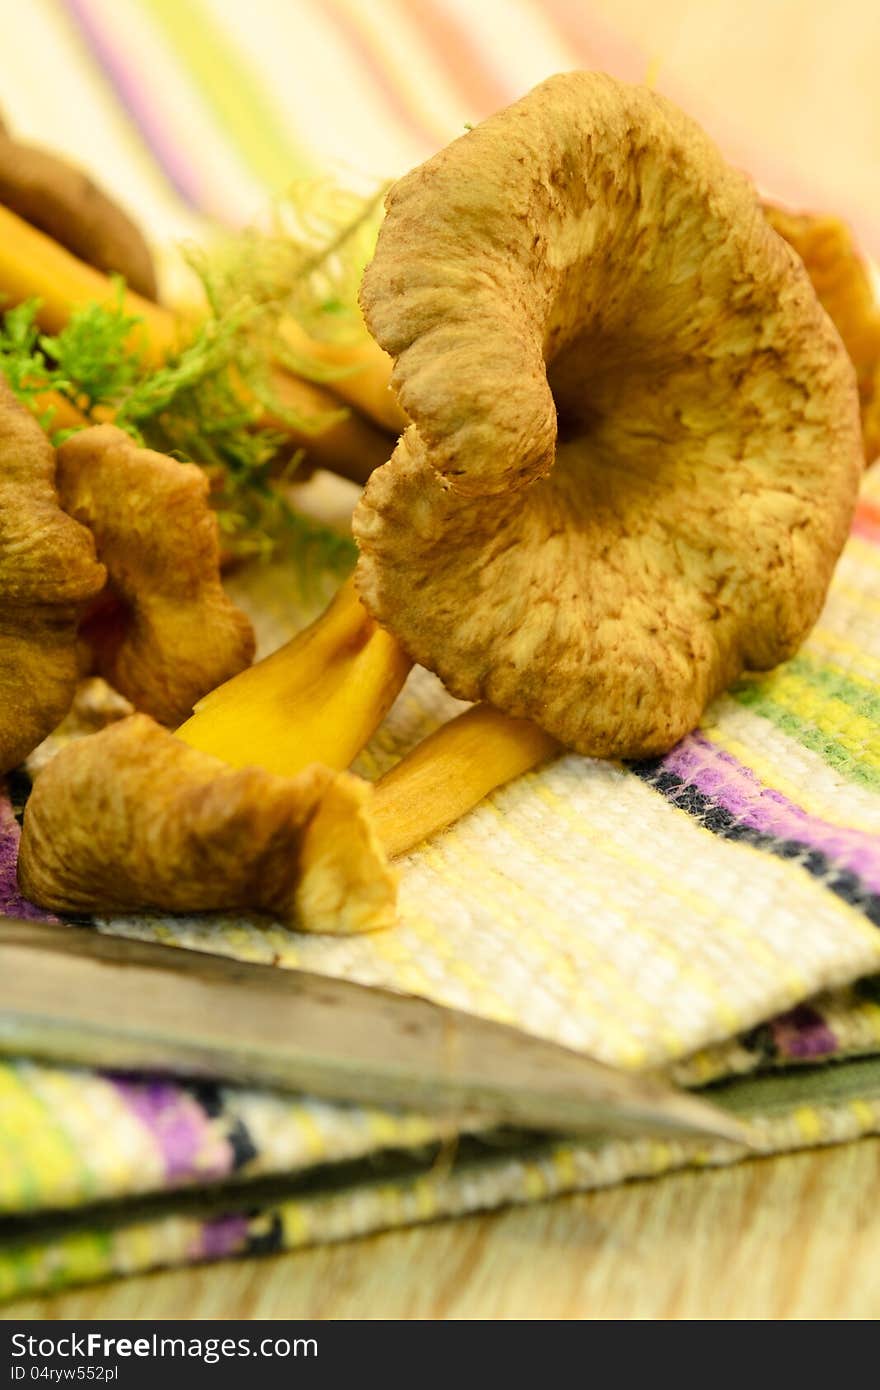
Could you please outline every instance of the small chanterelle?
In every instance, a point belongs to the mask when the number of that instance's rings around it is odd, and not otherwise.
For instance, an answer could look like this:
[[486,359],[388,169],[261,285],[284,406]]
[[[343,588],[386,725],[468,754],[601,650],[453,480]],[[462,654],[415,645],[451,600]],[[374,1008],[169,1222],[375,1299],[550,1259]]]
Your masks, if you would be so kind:
[[[36,901],[56,910],[254,908],[308,930],[358,931],[392,922],[395,879],[386,861],[459,817],[491,789],[565,747],[593,756],[623,758],[661,754],[697,724],[708,702],[746,669],[767,669],[794,653],[817,617],[851,518],[864,456],[854,367],[796,252],[773,228],[748,179],[730,168],[697,124],[656,93],[589,72],[555,77],[452,144],[392,188],[374,259],[363,278],[362,307],[370,331],[394,361],[392,383],[409,423],[391,459],[371,475],[353,520],[360,555],[354,580],[306,633],[249,670],[249,630],[221,594],[215,529],[200,510],[199,622],[150,630],[188,596],[176,591],[156,551],[152,594],[138,601],[126,587],[129,544],[118,534],[115,507],[100,497],[99,461],[113,456],[131,491],[149,468],[157,481],[156,527],[168,524],[170,497],[192,492],[192,479],[108,433],[72,440],[59,452],[61,501],[81,524],[77,574],[59,630],[68,669],[78,621],[103,581],[91,534],[130,626],[95,611],[85,625],[103,672],[141,713],[64,748],[40,771],[24,817],[21,886]],[[386,714],[413,661],[436,671],[454,695],[479,703],[413,750],[372,789],[345,770]],[[201,656],[228,668],[209,685]]]
[[[394,915],[394,879],[365,809],[371,788],[356,777],[313,764],[294,777],[281,777],[258,768],[234,769],[204,753],[185,746],[147,716],[135,714],[72,744],[50,761],[36,780],[22,840],[19,874],[26,895],[60,911],[88,910],[98,902],[111,911],[150,901],[171,910],[234,908],[268,911],[285,923],[323,932],[355,932],[389,925]],[[80,806],[102,806],[97,813],[83,819]]]

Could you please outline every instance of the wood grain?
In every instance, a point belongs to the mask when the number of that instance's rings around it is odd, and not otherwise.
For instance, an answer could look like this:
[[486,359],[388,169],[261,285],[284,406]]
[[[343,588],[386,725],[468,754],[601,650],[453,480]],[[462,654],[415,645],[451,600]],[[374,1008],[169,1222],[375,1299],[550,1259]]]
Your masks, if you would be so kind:
[[22,1301],[3,1309],[4,1319],[171,1318],[465,1319],[624,1318],[700,1319],[869,1318],[880,1316],[880,1140],[868,1139],[841,1147],[745,1163],[715,1172],[687,1173],[551,1202],[265,1259],[253,1259],[141,1277],[46,1299]]

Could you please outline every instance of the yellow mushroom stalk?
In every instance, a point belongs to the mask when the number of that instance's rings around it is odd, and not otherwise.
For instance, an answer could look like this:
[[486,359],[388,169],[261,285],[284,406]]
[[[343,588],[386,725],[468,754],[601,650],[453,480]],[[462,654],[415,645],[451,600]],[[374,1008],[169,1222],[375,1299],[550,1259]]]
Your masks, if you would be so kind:
[[[119,292],[111,278],[77,258],[57,241],[41,232],[7,208],[0,205],[0,287],[11,304],[34,298],[39,299],[38,322],[45,331],[55,333],[63,329],[73,310],[90,303],[116,304]],[[123,298],[123,313],[143,320],[132,334],[132,348],[141,351],[148,365],[159,366],[172,351],[181,344],[181,325],[174,314],[128,289]]]
[[[282,417],[265,410],[262,423],[285,435],[291,443],[307,450],[310,462],[362,485],[374,470],[387,461],[392,447],[392,438],[356,411],[341,407],[343,392],[337,400],[326,387],[305,380],[280,367],[272,372],[272,392],[285,412]],[[314,423],[314,427],[297,429],[290,424],[289,412]]]
[[[37,321],[46,332],[58,333],[68,321],[73,310],[91,303],[114,305],[120,301],[114,280],[81,260],[7,208],[0,206],[0,288],[9,303],[38,299]],[[273,388],[284,411],[284,418],[266,416],[264,423],[284,433],[293,446],[305,448],[314,462],[361,482],[390,455],[391,443],[383,428],[360,414],[343,409],[343,395],[280,368],[274,373]],[[122,313],[141,321],[132,331],[130,345],[148,367],[157,368],[173,353],[186,345],[187,324],[183,317],[127,289],[121,300]],[[74,411],[54,395],[40,400],[39,407],[56,407],[55,426],[67,427],[77,424]],[[368,395],[377,399],[381,394],[376,365],[377,348],[365,358],[371,367]],[[299,416],[304,423],[298,427],[290,423],[289,413]],[[333,349],[340,367],[342,348]],[[350,384],[352,388],[360,373],[353,373]]]
[[281,329],[282,344],[295,357],[301,357],[304,362],[321,364],[328,371],[328,382],[335,394],[392,434],[397,435],[406,427],[407,418],[391,389],[392,360],[372,338],[366,337],[354,344],[320,341],[310,337],[294,320],[286,320]]
[[[294,777],[315,761],[339,772],[349,767],[387,715],[413,664],[397,641],[366,612],[350,579],[317,621],[274,654],[236,676],[200,701],[192,717],[176,730],[178,739],[239,769],[254,765],[276,774]],[[388,857],[400,855],[461,818],[493,790],[557,753],[558,743],[529,721],[511,718],[483,703],[450,721],[424,740],[376,783],[370,815]]]
[[371,808],[373,825],[389,857],[393,858],[416,848],[420,843],[452,825],[498,787],[531,770],[560,751],[559,743],[530,721],[511,718],[485,703],[472,707],[444,725],[420,743],[376,783]]
[[320,619],[276,652],[224,684],[196,704],[194,715],[177,730],[177,737],[194,748],[209,753],[235,767],[256,766],[290,777],[316,761],[339,772],[349,766],[381,723],[403,685],[412,664],[394,637],[377,624],[360,603],[352,580],[348,580]]

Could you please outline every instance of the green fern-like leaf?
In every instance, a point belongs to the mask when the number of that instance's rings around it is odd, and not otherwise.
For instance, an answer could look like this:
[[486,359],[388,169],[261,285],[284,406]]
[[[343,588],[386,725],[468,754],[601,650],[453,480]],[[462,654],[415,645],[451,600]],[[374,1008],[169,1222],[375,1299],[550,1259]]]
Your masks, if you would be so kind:
[[142,372],[140,358],[128,345],[132,329],[141,321],[137,317],[126,315],[123,309],[124,280],[114,276],[116,299],[112,306],[88,304],[74,310],[64,328],[56,336],[40,335],[38,341],[40,351],[58,374],[65,394],[75,393],[77,403],[87,414],[95,405],[120,400]]
[[[85,305],[73,311],[66,326],[56,335],[41,334],[37,324],[38,301],[22,304],[0,315],[0,368],[15,393],[36,412],[43,393],[55,392],[91,418],[111,418],[142,444],[200,464],[212,476],[212,494],[227,547],[242,556],[268,556],[282,549],[298,554],[303,572],[310,568],[349,569],[355,555],[352,540],[297,514],[283,493],[302,459],[302,450],[284,457],[284,435],[260,422],[268,415],[307,434],[323,430],[346,411],[310,420],[284,406],[272,387],[272,371],[284,358],[280,326],[291,319],[316,340],[355,342],[366,333],[357,304],[357,289],[378,230],[382,191],[366,199],[325,182],[298,186],[276,204],[268,232],[250,231],[221,240],[211,251],[188,248],[184,254],[201,282],[208,312],[186,346],[154,370],[129,345],[138,320],[125,313],[121,279],[114,303]],[[287,366],[314,381],[329,381],[344,371],[309,359],[308,353],[287,354]],[[40,422],[51,429],[51,417],[44,412]],[[54,434],[57,443],[71,431]]]

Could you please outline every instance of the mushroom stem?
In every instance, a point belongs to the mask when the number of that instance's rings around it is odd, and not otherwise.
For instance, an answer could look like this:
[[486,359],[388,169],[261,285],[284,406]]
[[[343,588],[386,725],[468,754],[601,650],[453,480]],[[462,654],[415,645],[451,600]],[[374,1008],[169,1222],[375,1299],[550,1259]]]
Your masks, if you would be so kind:
[[560,751],[560,745],[531,721],[511,718],[487,704],[477,704],[445,724],[420,743],[376,783],[371,807],[373,824],[390,859],[407,852],[432,835],[448,827],[473,808],[491,791],[529,770]]
[[194,715],[177,730],[177,738],[238,768],[253,765],[290,777],[316,761],[337,771],[345,770],[366,744],[391,707],[412,665],[395,638],[376,623],[360,602],[351,579],[344,584],[324,613],[309,627],[282,648],[213,691],[196,705]]
[[51,415],[47,429],[53,432],[57,430],[86,428],[93,422],[68,399],[55,391],[45,391],[36,396],[31,405],[32,412],[41,420],[46,415]]
[[284,409],[316,422],[316,427],[310,431],[293,429],[287,418],[277,417],[267,410],[262,422],[288,437],[293,444],[306,449],[310,463],[362,485],[376,468],[388,461],[394,443],[383,430],[378,429],[355,410],[346,409],[323,387],[295,376],[289,370],[277,368],[273,371],[272,386],[273,394]]
[[[73,255],[52,238],[39,231],[7,208],[0,205],[0,285],[9,302],[15,303],[32,298],[39,299],[38,321],[47,332],[58,332],[67,323],[72,310],[89,303],[114,304],[118,293],[112,280]],[[136,329],[132,337],[132,347],[142,352],[149,365],[158,367],[179,342],[181,327],[175,315],[130,290],[126,290],[123,302],[124,313],[143,320],[143,328]]]
[[[413,665],[395,638],[370,617],[349,578],[320,618],[277,652],[226,682],[199,702],[192,717],[177,730],[176,738],[237,768],[255,765],[274,773],[293,776],[315,761],[339,772],[349,767],[384,719]],[[487,704],[478,704],[442,726],[412,750],[375,784],[374,817],[380,840],[390,858],[406,852],[469,812],[490,792],[558,752],[559,744],[530,721],[511,718]]]
[[[47,332],[59,332],[75,309],[89,303],[116,304],[119,292],[111,279],[81,260],[8,209],[0,206],[0,287],[11,304],[34,298],[40,301],[36,319]],[[342,394],[304,380],[287,369],[277,368],[272,385],[285,410],[315,423],[313,428],[292,426],[288,418],[266,418],[264,423],[284,432],[294,446],[305,448],[315,463],[361,482],[391,454],[391,442],[385,431],[354,411],[341,416]],[[171,352],[186,344],[186,322],[173,312],[127,289],[122,298],[123,312],[142,321],[132,332],[130,344],[149,368],[159,368]],[[372,390],[377,393],[375,354],[371,356]],[[55,423],[67,426],[69,410],[56,414]],[[53,396],[40,402],[58,407],[60,398]],[[336,365],[341,366],[344,349],[336,347]],[[304,352],[312,347],[309,339],[298,339]]]
[[[328,377],[328,384],[335,394],[395,436],[401,433],[409,422],[391,389],[392,360],[370,336],[354,344],[311,339],[294,320],[287,320],[282,327],[282,341],[291,354],[322,364],[333,375]],[[296,360],[290,364],[296,368]]]
[[[340,772],[349,766],[381,723],[403,685],[412,664],[392,635],[377,625],[361,604],[350,578],[319,619],[278,651],[230,680],[199,702],[192,717],[177,730],[177,738],[238,768],[253,765],[290,777],[315,761]],[[530,721],[511,718],[487,704],[478,704],[435,730],[377,782],[371,807],[378,836],[390,858],[403,854],[465,815],[489,793],[559,752],[559,744]]]

